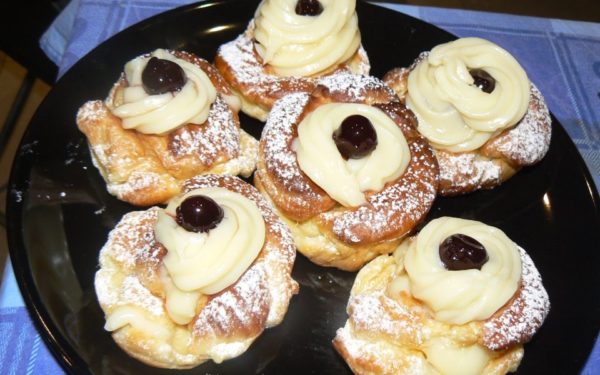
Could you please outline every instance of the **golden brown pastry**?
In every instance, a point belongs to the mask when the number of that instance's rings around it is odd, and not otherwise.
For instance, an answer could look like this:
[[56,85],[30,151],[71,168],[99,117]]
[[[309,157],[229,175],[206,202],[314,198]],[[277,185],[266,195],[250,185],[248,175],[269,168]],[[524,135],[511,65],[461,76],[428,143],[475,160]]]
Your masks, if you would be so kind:
[[[437,187],[438,170],[434,155],[426,141],[416,130],[414,117],[383,82],[373,77],[341,73],[320,79],[319,84],[312,94],[298,93],[288,95],[276,103],[268,118],[260,140],[259,155],[254,181],[257,188],[269,198],[291,229],[298,249],[312,261],[320,265],[337,267],[346,270],[355,270],[379,254],[392,252],[403,238],[422,220],[432,205]],[[360,136],[353,145],[352,139],[355,129]]]
[[503,374],[517,370],[523,356],[523,344],[529,341],[541,326],[548,313],[550,304],[539,273],[528,254],[498,229],[476,221],[444,217],[429,222],[419,234],[404,241],[393,255],[382,255],[365,266],[357,275],[347,308],[349,318],[344,327],[338,329],[333,345],[356,374]]
[[249,176],[255,168],[257,141],[240,129],[238,116],[239,100],[233,95],[216,69],[204,60],[186,52],[160,50],[141,56],[127,63],[124,72],[114,86],[105,101],[96,100],[85,103],[77,113],[77,125],[87,138],[94,163],[106,182],[109,193],[132,204],[144,206],[166,202],[170,198],[180,192],[183,181],[199,174],[208,173],[220,173]]
[[275,214],[270,206],[254,187],[233,176],[217,175],[203,175],[184,182],[182,195],[176,196],[165,209],[156,207],[126,214],[112,231],[99,256],[100,268],[95,275],[95,287],[99,302],[106,316],[105,330],[109,330],[117,344],[131,356],[151,366],[180,369],[193,367],[210,359],[217,363],[242,354],[264,329],[280,324],[286,312],[291,296],[298,292],[298,285],[290,276],[295,256],[295,249],[288,229]]
[[242,111],[250,116],[264,121],[275,101],[287,94],[295,92],[310,92],[315,86],[317,77],[344,70],[359,74],[368,74],[370,67],[367,55],[361,45],[354,0],[262,0],[246,31],[234,40],[221,46],[215,59],[215,65],[242,101]]
[[440,195],[464,194],[479,189],[488,189],[499,185],[525,166],[533,165],[541,160],[548,150],[551,136],[551,120],[548,109],[540,92],[529,80],[524,70],[509,53],[491,42],[477,38],[463,38],[452,42],[436,46],[429,52],[425,52],[408,68],[396,68],[386,74],[383,80],[394,89],[401,99],[415,114],[419,122],[419,130],[430,142],[434,148],[440,167]]

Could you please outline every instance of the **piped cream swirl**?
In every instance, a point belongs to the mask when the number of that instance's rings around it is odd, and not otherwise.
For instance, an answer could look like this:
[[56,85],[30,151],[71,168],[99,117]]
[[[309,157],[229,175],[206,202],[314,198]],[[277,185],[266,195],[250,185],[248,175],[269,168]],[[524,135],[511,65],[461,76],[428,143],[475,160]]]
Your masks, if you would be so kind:
[[[305,174],[339,203],[347,207],[358,206],[366,202],[364,191],[380,191],[386,183],[399,177],[405,170],[410,160],[410,151],[404,135],[396,123],[380,109],[362,104],[340,103],[331,103],[320,106],[306,116],[298,126],[298,137],[294,144],[299,165]],[[356,114],[361,115],[369,119],[376,131],[378,144],[370,154],[362,158],[343,160],[332,137],[333,133],[347,117]]]
[[[138,57],[128,62],[125,66],[125,77],[128,85],[123,89],[122,94],[112,110],[113,114],[122,119],[122,126],[126,129],[134,129],[145,134],[162,134],[188,123],[201,124],[206,121],[211,106],[215,100],[217,93],[215,88],[205,72],[194,64],[176,57],[164,49],[157,49],[149,55]],[[142,73],[150,57],[155,57],[175,62],[183,69],[187,81],[180,91],[154,95],[147,94],[142,85]]]
[[[255,203],[242,195],[223,188],[213,187],[194,190],[171,201],[164,211],[159,212],[155,230],[156,239],[169,251],[163,260],[166,273],[161,274],[167,295],[167,311],[176,322],[184,324],[193,317],[197,300],[203,294],[215,294],[233,284],[248,268],[261,250],[265,240],[265,226],[263,217]],[[189,232],[175,222],[176,209],[186,198],[196,195],[203,195],[213,199],[224,210],[224,218],[217,226],[206,233]]]
[[[421,300],[431,308],[438,320],[454,324],[463,324],[471,321],[484,320],[490,317],[512,297],[519,286],[521,275],[521,260],[517,246],[500,229],[475,221],[447,217],[443,217],[429,222],[409,245],[403,262],[408,275],[411,294]],[[485,248],[489,258],[480,270],[476,269],[452,271],[446,269],[439,255],[439,246],[445,239],[454,234],[463,234],[478,240]]]
[[355,0],[319,0],[323,7],[323,12],[316,16],[302,16],[295,13],[296,0],[263,0],[256,12],[254,19],[255,25],[254,36],[257,42],[256,49],[265,64],[269,64],[279,76],[310,76],[327,70],[350,59],[358,49],[361,40],[358,25],[358,20],[355,10]]
[[[437,46],[410,72],[408,79],[408,94],[406,100],[407,105],[417,116],[419,123],[418,129],[436,148],[456,152],[470,151],[480,147],[495,134],[518,123],[527,111],[530,93],[530,84],[526,73],[516,60],[504,49],[486,40],[478,38],[464,38]],[[473,84],[474,80],[468,70],[482,69],[491,75],[496,81],[494,90],[490,93],[484,92]]]

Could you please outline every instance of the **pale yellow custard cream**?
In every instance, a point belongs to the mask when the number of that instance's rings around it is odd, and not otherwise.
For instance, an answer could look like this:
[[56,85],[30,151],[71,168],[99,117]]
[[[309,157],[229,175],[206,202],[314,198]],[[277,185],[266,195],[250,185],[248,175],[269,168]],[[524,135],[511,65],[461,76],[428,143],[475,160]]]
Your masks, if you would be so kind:
[[[128,84],[122,91],[122,95],[114,101],[113,114],[122,119],[122,126],[126,129],[134,129],[145,134],[162,134],[189,123],[196,124],[201,124],[205,122],[212,104],[216,99],[217,91],[204,71],[194,64],[176,57],[164,49],[157,49],[149,55],[141,56],[130,61],[125,66],[125,78]],[[153,95],[147,94],[142,85],[142,73],[151,57],[155,57],[176,62],[183,70],[187,81],[180,91]]]
[[[489,318],[513,296],[519,287],[521,276],[521,259],[517,245],[508,238],[500,229],[475,221],[446,217],[442,217],[429,222],[412,241],[405,241],[397,251],[401,252],[406,251],[404,265],[408,280],[400,283],[408,286],[411,295],[422,301],[431,309],[437,320],[453,324],[463,324],[473,321],[480,321]],[[445,239],[455,234],[462,234],[473,238],[484,246],[489,258],[480,269],[456,270],[448,270],[440,259],[439,246]]]
[[[163,260],[164,267],[161,276],[166,293],[166,306],[169,316],[178,324],[186,324],[194,317],[196,305],[200,296],[214,294],[233,284],[248,268],[260,252],[265,240],[265,226],[263,218],[256,204],[242,195],[223,188],[212,187],[193,190],[172,200],[164,210],[160,211],[154,229],[156,238],[168,251]],[[205,233],[201,232],[191,232],[178,225],[175,219],[177,207],[187,198],[196,195],[203,195],[212,199],[224,210],[224,216],[221,222],[214,228]]]
[[[330,103],[318,107],[304,118],[298,126],[298,137],[293,144],[301,170],[314,182],[335,200],[346,207],[356,207],[366,202],[364,191],[380,191],[387,182],[394,180],[403,174],[410,160],[410,151],[403,133],[394,121],[379,109],[368,105],[347,103]],[[375,130],[378,144],[370,154],[358,159],[343,159],[332,137],[333,133],[347,117],[358,114],[368,118]]]
[[298,0],[263,0],[256,12],[254,19],[255,28],[254,37],[257,42],[255,48],[265,64],[269,64],[278,76],[310,76],[327,70],[350,59],[359,48],[361,38],[358,26],[358,20],[355,10],[356,0],[319,0],[323,8],[322,14],[314,16],[299,15],[294,12]]
[[[408,76],[408,93],[406,99],[407,106],[415,112],[419,122],[418,129],[436,148],[454,152],[470,151],[480,147],[495,134],[518,123],[527,111],[530,95],[530,83],[525,72],[518,62],[505,50],[493,43],[479,38],[464,38],[434,47],[425,58],[417,64]],[[492,76],[495,81],[495,88],[489,94],[474,85],[474,80],[469,70],[480,69]]]
[[468,346],[461,346],[457,345],[447,338],[440,337],[427,341],[424,345],[424,351],[429,362],[444,375],[480,375],[493,357],[489,350],[479,344],[475,344]]

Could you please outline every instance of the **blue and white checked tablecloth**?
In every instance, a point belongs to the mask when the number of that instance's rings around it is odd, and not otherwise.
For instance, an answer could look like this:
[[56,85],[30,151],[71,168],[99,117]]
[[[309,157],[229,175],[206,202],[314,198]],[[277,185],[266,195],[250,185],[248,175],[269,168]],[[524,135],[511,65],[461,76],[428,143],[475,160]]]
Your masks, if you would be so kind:
[[[436,25],[459,36],[479,36],[494,41],[515,55],[544,94],[550,109],[569,133],[586,162],[594,178],[596,186],[600,186],[600,24],[457,10],[389,4],[382,5],[393,10],[403,12]],[[80,58],[105,39],[132,24],[168,9],[191,2],[187,0],[162,1],[158,0],[73,0],[41,39],[42,48],[59,67],[61,75]],[[63,372],[38,335],[30,319],[19,292],[9,263],[7,263],[0,289],[0,374],[55,374]],[[600,374],[600,343],[598,343],[582,373],[586,375]]]

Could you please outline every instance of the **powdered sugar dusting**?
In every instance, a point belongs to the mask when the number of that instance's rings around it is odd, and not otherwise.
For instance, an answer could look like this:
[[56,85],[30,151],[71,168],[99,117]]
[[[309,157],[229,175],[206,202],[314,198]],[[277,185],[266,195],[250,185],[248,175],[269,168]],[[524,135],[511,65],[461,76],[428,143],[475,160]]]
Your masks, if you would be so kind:
[[443,188],[444,195],[459,192],[467,189],[468,191],[478,189],[484,186],[492,187],[501,183],[502,170],[499,164],[490,159],[478,156],[475,152],[453,154],[448,152],[438,151],[436,154],[440,171],[440,183]]
[[522,120],[504,136],[501,136],[491,142],[489,147],[496,147],[501,154],[513,163],[520,166],[532,165],[540,161],[548,151],[550,143],[551,133],[551,119],[549,111],[541,93],[535,85],[531,83],[531,96],[528,110]]
[[[112,306],[132,304],[142,308],[154,315],[163,315],[163,301],[154,296],[140,281],[135,275],[136,266],[141,262],[150,265],[157,265],[163,251],[162,246],[155,241],[151,224],[156,220],[158,209],[151,209],[147,211],[137,211],[126,214],[119,223],[109,234],[108,240],[100,252],[100,262],[101,270],[96,274],[95,285],[99,301],[104,306]],[[117,286],[118,274],[122,274],[123,278]]]
[[78,123],[83,121],[90,122],[94,122],[99,120],[103,118],[107,115],[108,111],[107,107],[103,105],[102,101],[96,100],[98,101],[91,101],[87,102],[82,106],[79,109],[76,116],[76,120]]
[[231,109],[219,94],[212,105],[206,122],[201,126],[189,125],[181,128],[174,132],[170,137],[170,147],[175,157],[192,155],[197,157],[204,166],[209,166],[218,161],[217,156],[225,160],[233,158],[239,154],[240,148],[240,139],[237,121]]
[[423,353],[410,349],[403,350],[392,340],[388,341],[384,340],[376,341],[370,340],[368,334],[363,335],[353,330],[347,325],[337,331],[334,345],[346,360],[354,373],[360,374],[365,373],[388,374],[428,374],[432,373],[431,367],[427,362]]
[[215,173],[229,175],[240,175],[248,178],[255,170],[258,156],[258,152],[259,142],[253,137],[240,128],[240,152],[238,156],[218,165],[217,167],[210,169],[210,173]]
[[111,279],[112,273],[102,273],[96,277],[96,291],[100,304],[104,306],[111,307],[126,306],[128,305],[138,307],[155,316],[161,316],[166,315],[163,306],[163,301],[159,298],[153,295],[147,288],[142,285],[137,277],[133,276],[127,276],[123,279],[121,288],[117,289],[113,288],[111,284]]
[[263,330],[269,307],[269,290],[265,288],[267,275],[261,264],[257,263],[250,267],[232,287],[211,298],[201,311],[193,325],[194,334],[199,337],[210,335],[227,337],[243,335],[257,335]]
[[107,182],[107,190],[112,194],[118,197],[122,197],[154,186],[157,186],[161,183],[162,179],[161,175],[157,173],[145,171],[133,171],[128,177],[126,181],[121,183],[117,182]]
[[352,298],[349,303],[348,308],[349,315],[354,327],[358,330],[362,331],[375,329],[376,331],[394,337],[399,342],[411,342],[415,344],[419,344],[423,341],[421,329],[422,323],[418,322],[419,318],[409,310],[401,305],[386,297],[381,293],[376,293],[371,295],[357,295]]
[[431,332],[419,314],[419,310],[413,311],[411,307],[386,295],[387,282],[395,275],[395,266],[382,268],[382,264],[388,264],[393,261],[392,257],[384,255],[367,264],[358,274],[353,287],[347,309],[349,318],[344,327],[338,330],[333,344],[350,366],[357,373],[383,373],[418,374],[430,372],[424,371],[428,365],[423,354],[418,349],[427,339]]
[[254,31],[254,23],[251,21],[246,32],[240,35],[234,40],[223,45],[219,49],[218,54],[229,66],[237,85],[236,86],[240,85],[246,88],[247,92],[257,95],[261,95],[280,92],[284,86],[288,91],[304,91],[312,86],[307,86],[309,80],[293,77],[281,77],[268,73],[265,67],[259,60],[255,51],[252,39]]
[[123,281],[123,286],[121,290],[121,294],[119,300],[120,304],[124,304],[131,303],[141,307],[155,316],[161,316],[164,312],[162,300],[152,295],[150,291],[142,285],[137,277],[133,276],[127,276]]
[[371,67],[369,59],[366,51],[362,45],[361,43],[357,52],[358,56],[358,64],[357,64],[350,70],[354,73],[360,75],[369,75]]
[[141,261],[156,264],[160,261],[160,253],[164,251],[163,247],[156,242],[152,225],[156,220],[158,213],[158,208],[152,208],[146,211],[136,211],[126,214],[117,225],[109,234],[107,242],[101,250],[100,254],[101,264],[104,257],[108,257],[120,263],[120,267],[131,271],[135,266],[137,261]]
[[550,304],[548,294],[543,286],[541,276],[530,257],[523,249],[519,247],[522,263],[522,277],[520,293],[502,312],[500,316],[495,316],[484,323],[484,342],[487,347],[493,350],[497,350],[506,348],[517,343],[523,343],[529,341],[543,323],[550,309]]
[[[309,95],[305,93],[297,93],[288,95],[279,100],[275,105],[269,116],[261,137],[263,141],[264,155],[267,168],[276,172],[284,181],[284,186],[289,186],[295,184],[300,174],[300,169],[294,153],[289,150],[294,135],[293,126],[298,120],[308,102]],[[303,192],[309,190],[309,186],[305,184],[299,184],[290,188],[294,190]]]
[[269,172],[275,174],[274,178],[283,182],[283,186],[288,190],[305,194],[312,192],[312,188],[307,184],[298,164],[295,153],[291,149],[291,144],[294,137],[294,127],[308,102],[310,96],[306,93],[296,93],[285,96],[276,103],[269,115],[261,137],[261,154],[265,161],[266,167]]
[[318,84],[326,87],[332,93],[340,93],[348,97],[351,102],[363,102],[367,100],[368,96],[377,91],[384,91],[391,97],[395,96],[394,92],[382,81],[375,77],[362,75],[356,75],[346,71],[341,71],[332,75],[322,77],[318,80]]
[[363,238],[366,231],[377,234],[378,238],[383,238],[403,228],[404,233],[394,233],[398,236],[404,235],[418,223],[429,210],[436,196],[437,184],[437,168],[432,156],[424,154],[424,149],[429,147],[424,143],[415,141],[408,144],[411,152],[411,160],[405,173],[394,183],[386,187],[381,191],[368,196],[368,205],[361,206],[354,210],[344,211],[335,211],[323,214],[324,221],[333,221],[333,231],[339,238],[350,243],[359,243]]

